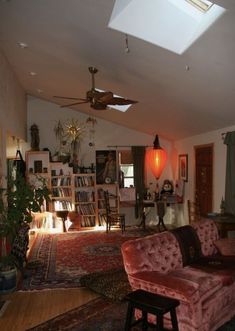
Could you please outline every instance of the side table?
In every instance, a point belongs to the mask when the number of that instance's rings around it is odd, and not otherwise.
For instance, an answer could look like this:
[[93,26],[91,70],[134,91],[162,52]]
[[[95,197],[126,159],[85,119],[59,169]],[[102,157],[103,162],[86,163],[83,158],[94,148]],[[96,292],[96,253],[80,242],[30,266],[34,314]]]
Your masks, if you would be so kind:
[[[164,329],[163,318],[166,313],[170,312],[171,319],[172,325],[172,331],[179,331],[178,326],[176,311],[176,307],[180,304],[179,300],[167,297],[162,296],[154,293],[152,293],[139,289],[128,294],[125,298],[128,302],[128,307],[127,311],[125,327],[125,331],[130,331],[133,325],[138,323],[143,322],[142,330],[147,330],[148,328],[147,314],[149,313],[153,314],[157,317],[157,321],[156,330],[159,331],[167,330]],[[142,311],[142,319],[138,320],[139,321],[132,322],[133,317],[135,308],[136,308]]]

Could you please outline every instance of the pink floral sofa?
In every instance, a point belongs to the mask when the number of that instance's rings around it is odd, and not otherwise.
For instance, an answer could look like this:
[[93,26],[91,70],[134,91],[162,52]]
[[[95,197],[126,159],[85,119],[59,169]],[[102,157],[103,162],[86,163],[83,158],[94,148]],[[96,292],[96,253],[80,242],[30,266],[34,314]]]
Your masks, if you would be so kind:
[[[202,259],[210,261],[204,265],[196,262],[184,266],[182,252],[179,241],[171,231],[167,231],[142,238],[127,241],[122,246],[122,252],[125,269],[127,273],[130,284],[133,290],[142,289],[154,293],[176,298],[180,301],[180,305],[177,309],[177,315],[180,331],[212,331],[216,330],[235,315],[235,258],[230,256],[223,258],[217,247],[221,246],[217,228],[214,222],[208,219],[204,219],[192,226],[196,231],[192,230],[195,234],[201,247]],[[171,325],[169,316],[166,316],[164,324],[167,327]],[[154,315],[148,315],[149,322],[156,322]],[[141,313],[137,311],[135,316],[140,317]],[[221,260],[225,260],[225,263],[221,263]]]

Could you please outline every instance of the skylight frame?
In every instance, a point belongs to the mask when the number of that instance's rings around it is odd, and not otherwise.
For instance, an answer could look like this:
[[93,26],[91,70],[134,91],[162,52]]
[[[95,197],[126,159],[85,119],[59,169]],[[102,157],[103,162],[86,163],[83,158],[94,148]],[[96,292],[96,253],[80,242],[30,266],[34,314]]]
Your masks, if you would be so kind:
[[186,0],[186,2],[187,2],[196,8],[204,13],[208,12],[208,10],[215,4],[207,0]]

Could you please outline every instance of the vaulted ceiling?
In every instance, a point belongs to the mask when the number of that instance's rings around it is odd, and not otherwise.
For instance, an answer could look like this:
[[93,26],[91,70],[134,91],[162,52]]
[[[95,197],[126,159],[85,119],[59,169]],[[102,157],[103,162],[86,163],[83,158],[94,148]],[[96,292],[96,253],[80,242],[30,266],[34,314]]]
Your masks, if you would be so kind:
[[[183,54],[179,55],[134,37],[128,36],[129,53],[125,53],[126,43],[124,34],[107,27],[114,4],[113,0],[0,0],[0,46],[26,92],[30,95],[59,104],[65,104],[67,100],[55,99],[54,95],[85,98],[87,90],[91,89],[91,78],[88,70],[88,66],[95,66],[100,70],[96,75],[96,87],[105,90],[139,102],[124,113],[114,110],[92,110],[88,104],[73,106],[74,110],[87,113],[130,128],[153,135],[157,133],[168,139],[173,140],[221,128],[235,124],[235,4],[234,0],[219,0],[213,1],[226,8],[226,13]],[[28,47],[24,48],[19,47],[19,42],[27,43]],[[148,6],[148,0],[144,3]]]

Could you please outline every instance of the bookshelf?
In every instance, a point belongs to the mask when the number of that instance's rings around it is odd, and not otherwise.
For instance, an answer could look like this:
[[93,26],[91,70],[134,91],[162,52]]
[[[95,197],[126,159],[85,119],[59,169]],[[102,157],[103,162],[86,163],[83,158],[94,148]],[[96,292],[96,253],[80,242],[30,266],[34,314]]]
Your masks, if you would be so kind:
[[73,174],[74,184],[74,201],[75,209],[81,216],[81,221],[80,228],[94,228],[97,224],[96,225],[97,215],[97,210],[96,206],[97,204],[95,196],[95,173],[90,174]]
[[68,164],[64,164],[61,162],[50,162],[49,156],[49,152],[45,151],[30,151],[26,153],[26,176],[32,185],[37,185],[37,181],[39,177],[44,178],[51,192],[51,202],[47,209],[51,212],[75,211],[79,213],[81,217],[81,220],[79,230],[89,229],[93,229],[98,226],[106,226],[104,199],[104,190],[109,190],[110,206],[119,212],[119,189],[118,184],[96,184],[96,173],[77,174],[73,174],[73,169]]
[[69,164],[64,164],[60,162],[50,162],[50,178],[51,200],[51,211],[55,212],[60,211],[73,211],[73,196],[72,191],[73,193],[72,178],[72,168],[67,165]]

